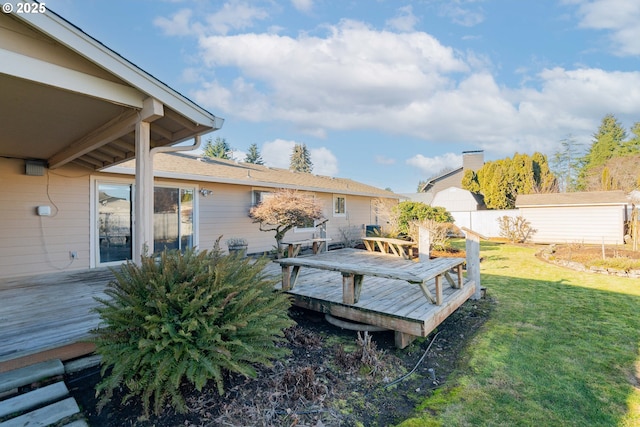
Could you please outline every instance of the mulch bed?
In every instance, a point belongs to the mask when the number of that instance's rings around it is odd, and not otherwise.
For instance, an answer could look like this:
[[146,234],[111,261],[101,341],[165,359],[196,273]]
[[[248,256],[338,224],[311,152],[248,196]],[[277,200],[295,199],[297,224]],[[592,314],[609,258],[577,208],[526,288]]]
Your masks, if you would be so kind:
[[[460,352],[488,317],[492,306],[490,298],[477,301],[468,301],[442,323],[430,337],[419,339],[403,350],[394,348],[394,336],[392,332],[374,332],[369,336],[338,328],[326,322],[322,314],[296,308],[291,309],[290,314],[298,325],[286,331],[287,346],[292,352],[288,358],[276,361],[273,366],[259,368],[258,378],[250,379],[236,375],[227,375],[224,395],[220,396],[214,386],[208,386],[201,392],[185,390],[189,409],[186,414],[177,414],[168,406],[160,416],[144,417],[140,403],[133,401],[122,404],[118,395],[99,413],[96,409],[95,386],[100,379],[99,368],[90,369],[68,376],[67,383],[91,426],[138,426],[142,427],[211,426],[385,426],[399,423],[413,414],[416,404],[446,382],[449,375],[456,366]],[[402,377],[415,369],[406,379]]]

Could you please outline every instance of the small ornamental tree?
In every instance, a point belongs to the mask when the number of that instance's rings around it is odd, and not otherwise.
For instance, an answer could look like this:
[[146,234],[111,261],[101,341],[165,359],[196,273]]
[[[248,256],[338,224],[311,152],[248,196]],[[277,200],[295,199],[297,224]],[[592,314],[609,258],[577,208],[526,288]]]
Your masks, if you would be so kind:
[[111,399],[115,389],[124,391],[123,404],[134,398],[141,398],[146,416],[151,410],[158,415],[168,403],[179,412],[186,412],[185,395],[194,388],[200,391],[210,379],[216,384],[219,393],[223,395],[225,373],[232,372],[249,377],[256,377],[256,365],[271,365],[273,360],[285,356],[289,352],[277,343],[284,341],[284,329],[294,324],[287,314],[291,303],[287,295],[274,289],[275,280],[264,275],[267,258],[254,261],[238,256],[223,255],[217,242],[213,251],[163,251],[157,260],[155,256],[143,256],[140,265],[130,262],[122,266],[105,292],[108,297],[96,299],[102,304],[95,309],[102,319],[99,328],[93,331],[97,354],[102,356],[102,380],[95,389],[101,397],[99,410]]
[[323,219],[322,207],[314,198],[299,192],[292,190],[281,190],[267,197],[259,204],[250,209],[249,215],[255,223],[259,223],[260,230],[268,232],[271,231],[275,232],[276,245],[278,258],[281,258],[281,245],[286,233],[295,227],[299,227],[306,226],[316,220]]

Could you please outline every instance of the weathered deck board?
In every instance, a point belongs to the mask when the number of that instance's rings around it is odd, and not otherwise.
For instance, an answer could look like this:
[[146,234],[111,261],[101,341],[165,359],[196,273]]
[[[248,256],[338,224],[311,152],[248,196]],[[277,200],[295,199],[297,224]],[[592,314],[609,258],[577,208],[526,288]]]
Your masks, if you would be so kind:
[[[89,331],[99,325],[99,316],[90,310],[98,305],[94,297],[104,295],[107,283],[114,278],[110,269],[93,269],[0,280],[0,363],[20,357],[83,341],[89,337]],[[338,272],[304,268],[300,272],[298,283],[291,293],[297,305],[356,321],[381,326],[408,333],[425,336],[451,312],[469,298],[469,286],[473,287],[473,282],[467,281],[460,291],[453,289],[443,280],[443,306],[436,306],[428,302],[417,285],[405,281],[366,276],[364,280],[359,302],[353,305],[343,305],[342,275]],[[379,260],[356,253],[356,261],[371,266],[378,266]],[[272,263],[267,268],[268,273],[280,278],[282,270],[278,264]],[[383,256],[386,262],[402,258]],[[431,281],[429,288],[434,292],[434,285]],[[411,263],[406,266],[411,271]]]
[[99,325],[99,316],[90,310],[98,305],[93,297],[104,296],[105,285],[114,277],[110,269],[97,269],[57,273],[0,280],[0,362],[46,350],[78,342],[88,338],[90,330]]
[[[388,328],[400,333],[416,336],[426,336],[472,295],[475,288],[474,282],[465,280],[461,289],[452,288],[447,281],[443,281],[443,298],[442,305],[435,305],[428,301],[417,284],[402,280],[371,276],[364,276],[360,298],[357,303],[346,305],[343,301],[342,276],[340,272],[304,267],[300,269],[295,287],[287,292],[293,296],[295,305],[354,321]],[[382,262],[390,268],[398,268],[409,273],[419,269],[424,271],[424,267],[399,258],[380,257],[363,251],[346,251],[340,254],[340,260],[346,263],[362,266],[364,270],[369,267],[379,267]],[[269,274],[280,277],[282,270],[280,266],[274,263],[266,268]],[[430,280],[426,286],[435,296],[435,280]],[[433,268],[437,270],[440,261],[436,260]]]

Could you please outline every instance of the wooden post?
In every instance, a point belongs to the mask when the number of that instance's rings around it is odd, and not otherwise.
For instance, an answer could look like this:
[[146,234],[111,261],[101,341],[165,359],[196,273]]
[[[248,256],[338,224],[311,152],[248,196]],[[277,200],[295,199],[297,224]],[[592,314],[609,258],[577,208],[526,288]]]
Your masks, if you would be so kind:
[[464,227],[462,229],[466,234],[466,254],[467,274],[467,278],[475,283],[475,292],[471,299],[478,300],[481,298],[480,267],[480,240],[483,236],[482,235]]
[[443,300],[442,279],[442,275],[437,275],[435,278],[435,291],[436,295],[435,297],[436,301],[436,305],[442,305]]
[[419,229],[418,249],[419,251],[419,262],[428,262],[430,259],[430,231],[426,227],[420,226]]
[[343,303],[348,304],[355,304],[355,279],[354,274],[348,273],[342,273],[343,279]]
[[287,291],[291,290],[290,281],[290,266],[284,266],[283,264],[282,269],[282,289],[283,291]]

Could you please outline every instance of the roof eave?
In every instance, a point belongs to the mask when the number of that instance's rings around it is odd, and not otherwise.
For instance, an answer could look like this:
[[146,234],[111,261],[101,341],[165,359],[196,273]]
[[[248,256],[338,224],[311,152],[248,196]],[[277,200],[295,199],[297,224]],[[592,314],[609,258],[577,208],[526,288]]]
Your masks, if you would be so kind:
[[15,17],[47,34],[68,48],[112,73],[148,95],[159,100],[168,107],[191,120],[195,123],[214,130],[221,128],[224,120],[214,115],[124,58],[48,8],[47,13],[37,14],[15,14]]
[[[282,183],[269,181],[249,180],[203,175],[186,174],[182,173],[154,170],[154,177],[158,178],[173,179],[185,181],[207,182],[211,183],[240,185],[258,187],[272,188],[293,189],[297,190],[333,194],[339,194],[380,198],[400,199],[402,196],[395,194],[387,194],[339,189],[331,189],[319,187]],[[120,166],[116,166],[102,172],[126,175],[135,175],[135,169]]]

